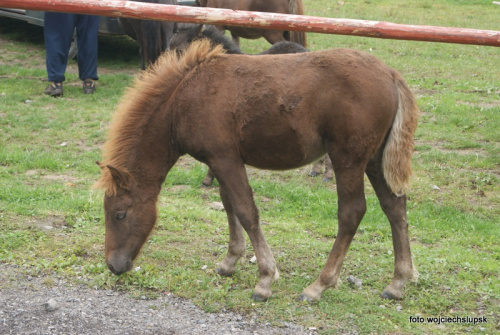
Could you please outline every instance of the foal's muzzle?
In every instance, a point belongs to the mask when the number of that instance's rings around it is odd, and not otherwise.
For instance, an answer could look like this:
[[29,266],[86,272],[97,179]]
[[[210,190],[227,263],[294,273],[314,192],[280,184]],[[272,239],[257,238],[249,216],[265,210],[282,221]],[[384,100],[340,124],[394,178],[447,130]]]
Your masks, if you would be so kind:
[[121,257],[110,257],[107,261],[107,265],[109,269],[112,273],[116,275],[120,275],[132,269],[133,265],[133,261],[129,258]]

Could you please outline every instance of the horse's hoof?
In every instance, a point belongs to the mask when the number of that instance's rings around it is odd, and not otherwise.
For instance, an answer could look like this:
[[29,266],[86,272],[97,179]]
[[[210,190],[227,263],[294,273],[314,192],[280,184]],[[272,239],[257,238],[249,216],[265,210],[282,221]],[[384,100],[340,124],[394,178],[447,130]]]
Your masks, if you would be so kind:
[[252,299],[257,302],[263,302],[267,301],[268,298],[255,293],[252,295]]
[[309,303],[315,302],[315,300],[309,297],[303,293],[299,295],[296,300],[298,302],[311,302]]
[[202,181],[202,187],[211,187],[213,184],[213,180],[215,179],[208,176],[206,176]]
[[315,177],[319,175],[320,174],[314,171],[311,171],[308,175],[308,176],[313,177]]
[[222,270],[224,269],[218,268],[216,270],[217,274],[218,274],[225,277],[229,277],[233,275],[233,272],[229,272]]
[[397,296],[390,292],[386,290],[381,293],[381,297],[385,299],[395,300],[399,300],[402,298],[399,296]]

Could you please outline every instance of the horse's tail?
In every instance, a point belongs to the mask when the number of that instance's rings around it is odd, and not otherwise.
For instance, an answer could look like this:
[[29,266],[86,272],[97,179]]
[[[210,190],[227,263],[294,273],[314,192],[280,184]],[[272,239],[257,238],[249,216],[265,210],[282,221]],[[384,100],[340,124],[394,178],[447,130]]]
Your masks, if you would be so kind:
[[[289,10],[291,14],[302,15],[304,14],[304,10],[303,1],[301,0],[289,0]],[[305,48],[307,45],[305,32],[291,31],[290,32],[290,41],[293,42],[303,45]]]
[[403,196],[409,188],[411,174],[412,174],[411,162],[413,151],[413,146],[414,134],[416,130],[419,111],[415,97],[399,73],[394,72],[394,78],[399,98],[398,108],[383,153],[383,172],[386,181],[393,193],[398,196]]

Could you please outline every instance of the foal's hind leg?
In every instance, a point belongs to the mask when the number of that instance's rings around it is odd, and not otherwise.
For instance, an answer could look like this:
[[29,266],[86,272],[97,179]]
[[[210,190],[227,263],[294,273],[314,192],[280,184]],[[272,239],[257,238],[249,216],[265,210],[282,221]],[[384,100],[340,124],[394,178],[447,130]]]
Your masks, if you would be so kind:
[[366,203],[364,195],[364,187],[363,182],[364,174],[363,167],[350,167],[346,164],[347,168],[335,168],[335,176],[337,181],[338,205],[338,233],[326,264],[320,274],[316,281],[306,288],[298,298],[299,301],[308,301],[319,300],[323,291],[330,287],[335,287],[338,281],[342,264],[351,242],[355,234],[360,222],[364,215],[366,210]]
[[241,226],[246,231],[249,237],[256,255],[259,274],[259,280],[254,290],[253,299],[259,301],[264,301],[271,296],[271,282],[279,277],[274,258],[270,248],[265,239],[260,226],[259,221],[258,211],[253,200],[252,191],[248,182],[245,167],[242,162],[225,161],[221,161],[211,162],[210,166],[220,184],[221,196],[228,215],[230,234],[230,238],[228,254],[219,267],[219,273],[227,275],[234,271],[237,260],[243,255],[244,249],[244,241]]
[[403,294],[402,290],[404,285],[408,280],[416,282],[418,278],[418,274],[413,264],[410,248],[408,232],[408,226],[406,218],[406,196],[398,197],[391,192],[384,178],[382,169],[381,158],[371,161],[367,168],[366,172],[379,200],[381,206],[391,225],[394,253],[395,260],[394,275],[391,282],[382,293],[382,297],[390,299],[400,299]]

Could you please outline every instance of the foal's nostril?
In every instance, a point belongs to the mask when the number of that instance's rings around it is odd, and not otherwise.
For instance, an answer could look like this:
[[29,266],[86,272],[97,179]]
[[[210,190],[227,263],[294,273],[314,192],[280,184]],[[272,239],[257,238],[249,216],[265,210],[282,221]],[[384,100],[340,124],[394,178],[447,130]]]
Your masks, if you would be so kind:
[[108,263],[108,267],[111,272],[116,275],[120,275],[127,271],[126,269],[122,270],[116,269],[112,264]]
[[115,269],[112,264],[109,263],[107,264],[108,268],[112,273],[117,274]]
[[127,260],[124,264],[126,265],[124,266],[119,266],[113,265],[111,261],[107,263],[108,268],[112,273],[116,275],[120,275],[128,271],[132,268],[133,264],[134,263],[130,260]]

